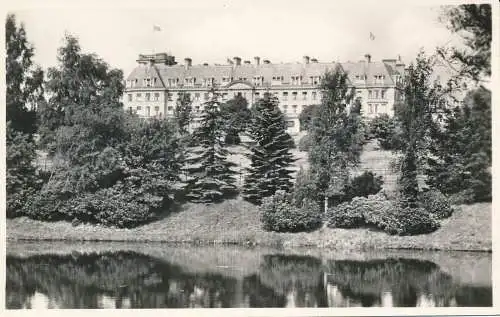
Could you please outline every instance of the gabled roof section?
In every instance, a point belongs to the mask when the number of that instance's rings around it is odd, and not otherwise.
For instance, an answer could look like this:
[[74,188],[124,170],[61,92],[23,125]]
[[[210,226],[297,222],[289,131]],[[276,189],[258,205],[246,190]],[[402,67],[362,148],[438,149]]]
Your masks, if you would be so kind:
[[[366,76],[365,84],[368,85],[395,85],[393,78],[394,72],[391,66],[385,63],[381,62],[372,62],[360,61],[358,62],[348,62],[342,63],[343,68],[348,74],[350,80],[352,81],[355,85],[357,81],[356,76]],[[383,83],[375,82],[375,76],[380,76],[380,75],[384,76]]]
[[[165,86],[161,75],[156,65],[141,65],[143,64],[137,66],[127,78],[127,80],[134,81],[132,80],[137,80],[133,87],[142,88],[146,87],[151,88],[165,88]],[[148,78],[150,79],[150,86],[146,86],[143,80]]]

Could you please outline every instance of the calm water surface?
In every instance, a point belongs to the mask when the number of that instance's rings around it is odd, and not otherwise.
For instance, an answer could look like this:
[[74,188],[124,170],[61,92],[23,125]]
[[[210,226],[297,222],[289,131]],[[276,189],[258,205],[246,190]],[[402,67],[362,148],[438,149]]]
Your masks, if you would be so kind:
[[6,271],[6,303],[8,309],[45,308],[179,308],[202,307],[378,307],[453,306],[492,306],[491,254],[447,253],[413,253],[367,254],[352,252],[348,254],[328,254],[322,251],[293,253],[275,250],[203,247],[198,248],[143,245],[123,246],[83,245],[18,244],[10,243],[7,248]]

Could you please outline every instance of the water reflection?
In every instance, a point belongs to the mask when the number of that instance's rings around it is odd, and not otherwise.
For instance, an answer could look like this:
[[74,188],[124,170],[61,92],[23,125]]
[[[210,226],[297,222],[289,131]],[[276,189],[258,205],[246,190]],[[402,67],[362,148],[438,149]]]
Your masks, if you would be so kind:
[[492,306],[492,288],[460,284],[433,262],[403,259],[390,259],[366,261],[324,260],[310,256],[270,255],[262,256],[259,267],[253,273],[234,276],[219,273],[211,268],[203,270],[184,267],[172,262],[138,253],[125,251],[88,254],[40,255],[25,257],[7,256],[6,304],[8,309],[35,308],[159,308],[232,307],[349,307],[482,306]]

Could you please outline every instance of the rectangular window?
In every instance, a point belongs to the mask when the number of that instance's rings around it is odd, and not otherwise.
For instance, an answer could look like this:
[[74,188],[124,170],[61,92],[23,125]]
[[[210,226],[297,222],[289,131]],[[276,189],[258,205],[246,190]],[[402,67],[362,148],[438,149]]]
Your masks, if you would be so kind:
[[377,114],[378,112],[378,104],[374,104],[374,113]]
[[260,96],[260,93],[258,92],[255,93],[255,97],[257,100]]
[[141,106],[137,106],[137,111],[141,111],[142,107],[141,109]]
[[141,93],[137,93],[136,95],[136,99],[139,100],[141,100],[142,96],[142,94]]
[[155,111],[158,112],[159,110],[159,106],[155,106]]
[[288,108],[288,105],[283,105],[283,112],[286,113]]
[[301,99],[306,100],[307,100],[307,92],[302,92],[302,94],[303,98]]
[[293,112],[296,113],[297,111],[297,105],[293,105],[292,108],[293,108]]
[[150,106],[147,106],[146,109],[146,114],[149,118],[150,114]]
[[283,92],[283,100],[286,100],[284,101],[288,100],[288,92]]
[[168,101],[172,101],[173,99],[173,94],[172,93],[168,93]]
[[153,77],[153,85],[156,85],[157,80],[156,76],[154,79]]
[[168,106],[167,109],[168,112],[172,112],[173,110],[173,106]]
[[209,100],[209,93],[204,93],[204,100],[207,100],[205,101]]
[[381,99],[385,99],[385,90],[381,90]]
[[374,98],[377,99],[378,99],[378,90],[375,90],[374,93]]
[[197,100],[197,102],[200,98],[200,93],[195,93],[195,100]]
[[132,101],[132,94],[128,94],[128,100],[129,102]]
[[372,90],[369,90],[368,93],[368,98],[371,99],[372,99]]
[[146,101],[150,101],[150,93],[146,93],[145,96]]
[[292,92],[292,94],[293,100],[297,100],[297,92]]
[[373,105],[371,104],[367,105],[369,106],[369,113],[372,114],[373,112]]
[[312,100],[316,100],[317,96],[317,93],[316,92],[312,92]]
[[156,101],[160,100],[159,99],[160,94],[158,93],[154,93],[154,100]]

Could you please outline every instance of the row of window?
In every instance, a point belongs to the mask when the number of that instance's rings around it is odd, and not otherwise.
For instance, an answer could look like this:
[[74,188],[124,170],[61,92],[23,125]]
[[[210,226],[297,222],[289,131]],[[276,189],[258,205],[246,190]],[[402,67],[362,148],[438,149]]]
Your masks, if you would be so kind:
[[376,90],[368,90],[368,99],[386,99],[387,95],[386,94],[386,90],[384,89],[378,90],[374,89]]
[[369,103],[368,106],[368,110],[369,114],[375,114],[382,113],[386,113],[386,104],[379,104]]
[[[314,85],[318,85],[321,79],[321,76],[310,76],[308,82],[303,82],[303,76],[295,75],[297,76],[291,76],[290,84],[295,85],[301,85],[304,83],[308,83]],[[143,78],[143,87],[154,87],[159,79],[155,77],[151,78]],[[246,77],[236,77],[223,76],[222,79],[222,84],[227,84],[235,80],[246,81],[249,79]],[[207,77],[202,79],[201,85],[204,87],[210,87],[214,86],[216,82],[214,77]],[[197,84],[197,77],[186,77],[183,82],[184,86],[193,87]],[[179,86],[180,82],[180,78],[167,78],[165,84],[169,87],[175,87]],[[260,75],[258,76],[253,76],[252,83],[256,86],[262,86],[264,82],[264,77]],[[273,84],[283,84],[285,76],[273,76],[272,79]],[[134,87],[138,86],[138,79],[133,80],[127,80],[127,87]]]
[[[150,93],[144,93],[144,100],[143,99],[142,93],[136,93],[136,101],[158,101],[161,93],[154,93],[153,95]],[[195,101],[200,101],[201,93],[195,92],[194,96],[190,93],[185,93],[191,99]],[[295,91],[290,93],[290,100],[299,100],[299,93]],[[301,100],[307,100],[309,93],[306,91],[300,92]],[[281,99],[285,101],[289,100],[289,92],[282,92]],[[238,95],[247,98],[247,92],[235,92],[234,96]],[[206,92],[208,93],[203,93],[203,100],[208,101],[210,97],[210,93]],[[311,93],[311,100],[317,100],[317,92],[313,91]],[[255,100],[261,97],[260,92],[254,92]],[[173,101],[173,94],[168,92],[168,101]],[[228,97],[228,93],[222,93],[222,99],[226,101]],[[133,94],[128,94],[128,100],[129,102],[133,101]],[[275,96],[280,97],[276,91]]]

